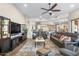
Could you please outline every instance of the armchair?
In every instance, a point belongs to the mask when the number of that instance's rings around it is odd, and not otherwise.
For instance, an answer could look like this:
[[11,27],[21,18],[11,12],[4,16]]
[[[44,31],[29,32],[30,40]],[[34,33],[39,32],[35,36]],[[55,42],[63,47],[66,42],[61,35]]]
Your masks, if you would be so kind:
[[66,56],[75,56],[79,55],[79,47],[74,45],[75,44],[79,43],[77,42],[72,42],[66,41],[65,44],[65,48],[61,48],[59,49],[60,53]]

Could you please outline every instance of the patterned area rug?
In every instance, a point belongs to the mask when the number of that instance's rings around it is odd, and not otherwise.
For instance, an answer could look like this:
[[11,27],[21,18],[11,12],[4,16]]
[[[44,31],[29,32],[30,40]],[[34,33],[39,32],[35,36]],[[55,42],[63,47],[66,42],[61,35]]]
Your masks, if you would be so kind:
[[[36,52],[38,48],[42,48],[44,46],[40,45],[37,45],[35,48],[35,43],[33,39],[28,39],[24,46],[20,49],[16,55],[17,56],[38,56],[36,53]],[[47,46],[51,52],[47,55],[50,56],[61,56],[61,55],[58,50],[58,47],[52,42],[48,39],[46,39],[45,46]]]

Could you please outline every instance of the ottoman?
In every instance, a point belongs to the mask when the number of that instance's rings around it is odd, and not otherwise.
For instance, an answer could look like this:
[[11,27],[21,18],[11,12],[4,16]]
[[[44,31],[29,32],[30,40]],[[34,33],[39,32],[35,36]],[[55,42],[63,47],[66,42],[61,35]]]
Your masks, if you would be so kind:
[[48,56],[48,54],[50,51],[48,49],[44,48],[39,48],[38,50],[37,48],[36,54],[40,56]]

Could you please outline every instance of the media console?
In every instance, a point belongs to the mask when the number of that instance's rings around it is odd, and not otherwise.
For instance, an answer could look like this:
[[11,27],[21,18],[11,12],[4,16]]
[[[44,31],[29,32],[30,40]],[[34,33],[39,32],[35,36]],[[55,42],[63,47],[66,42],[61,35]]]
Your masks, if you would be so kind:
[[11,38],[10,42],[11,40],[10,45],[11,49],[15,48],[18,44],[19,42],[20,40],[21,42],[22,34],[23,33],[16,33],[18,34],[13,34],[12,33]]
[[10,46],[11,50],[13,50],[15,48],[25,40],[28,38],[25,36],[28,36],[24,33],[16,33],[11,35]]

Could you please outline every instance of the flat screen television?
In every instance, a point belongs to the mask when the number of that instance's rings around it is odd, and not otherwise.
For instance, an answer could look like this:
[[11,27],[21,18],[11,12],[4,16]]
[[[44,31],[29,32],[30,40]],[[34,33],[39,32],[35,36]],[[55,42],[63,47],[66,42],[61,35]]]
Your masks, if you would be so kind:
[[20,33],[21,31],[21,24],[15,23],[16,22],[11,22],[11,34]]

